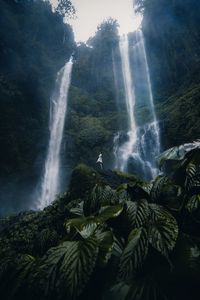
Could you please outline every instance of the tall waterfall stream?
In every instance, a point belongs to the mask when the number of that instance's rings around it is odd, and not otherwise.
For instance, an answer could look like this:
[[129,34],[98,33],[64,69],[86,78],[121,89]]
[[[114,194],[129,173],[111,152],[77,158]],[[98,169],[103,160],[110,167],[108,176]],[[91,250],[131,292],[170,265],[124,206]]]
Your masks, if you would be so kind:
[[38,203],[38,209],[42,209],[51,203],[59,192],[60,172],[60,153],[63,135],[66,113],[67,115],[68,97],[68,93],[71,81],[71,75],[73,63],[71,58],[70,61],[66,63],[64,67],[58,72],[57,77],[55,90],[53,96],[51,100],[50,119],[49,125],[50,133],[49,143],[48,148],[47,155],[45,163],[44,174],[42,178],[41,185],[41,189],[39,198]]
[[[125,142],[120,142],[121,138],[120,132],[117,133],[114,139],[115,168],[125,171],[129,171],[129,164],[133,165],[137,173],[145,179],[150,179],[156,176],[158,173],[156,166],[156,158],[160,152],[160,145],[159,128],[156,116],[153,98],[150,76],[146,53],[144,39],[142,31],[138,30],[135,34],[135,44],[133,50],[134,51],[133,55],[139,67],[132,69],[130,61],[130,53],[129,51],[130,47],[127,34],[120,37],[120,50],[125,97],[126,111],[128,119],[128,128],[126,134],[127,138]],[[151,121],[139,127],[136,120],[136,106],[140,100],[136,91],[138,87],[138,82],[135,78],[141,75],[143,87],[147,96],[147,105]]]

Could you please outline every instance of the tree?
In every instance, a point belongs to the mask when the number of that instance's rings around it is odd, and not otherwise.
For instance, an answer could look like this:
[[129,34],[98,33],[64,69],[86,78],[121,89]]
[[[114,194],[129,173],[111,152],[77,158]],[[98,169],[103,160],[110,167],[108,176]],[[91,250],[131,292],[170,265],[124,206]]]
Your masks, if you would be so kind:
[[110,46],[115,44],[118,43],[118,28],[119,26],[118,21],[110,17],[102,22],[102,23],[98,25],[96,34],[95,35],[95,36],[89,39],[88,44],[93,47],[98,47],[103,45],[100,44],[106,45],[110,45]]
[[58,3],[57,7],[56,8],[56,12],[63,17],[70,17],[74,16],[75,12],[75,9],[70,0],[59,0]]

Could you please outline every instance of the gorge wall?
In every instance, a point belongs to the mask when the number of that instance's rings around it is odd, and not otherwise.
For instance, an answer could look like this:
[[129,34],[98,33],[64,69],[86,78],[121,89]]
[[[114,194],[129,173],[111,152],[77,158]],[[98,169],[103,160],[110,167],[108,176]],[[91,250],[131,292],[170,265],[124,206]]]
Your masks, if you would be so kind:
[[5,212],[18,210],[28,208],[30,204],[30,198],[38,181],[44,162],[49,134],[49,104],[55,82],[56,74],[69,58],[75,46],[72,29],[69,25],[64,24],[62,16],[57,13],[53,13],[50,4],[41,0],[33,1],[25,1],[3,0],[0,3],[1,18],[0,16],[0,167],[0,199],[1,207],[0,214]]
[[200,23],[199,15],[200,13],[200,2],[193,0],[157,0],[149,1],[139,1],[144,14],[144,17],[142,26],[146,41],[149,65],[150,65],[151,77],[153,86],[154,98],[157,104],[157,109],[158,117],[161,123],[161,130],[162,144],[165,149],[172,146],[198,139],[199,138],[200,116],[199,104],[200,94]]

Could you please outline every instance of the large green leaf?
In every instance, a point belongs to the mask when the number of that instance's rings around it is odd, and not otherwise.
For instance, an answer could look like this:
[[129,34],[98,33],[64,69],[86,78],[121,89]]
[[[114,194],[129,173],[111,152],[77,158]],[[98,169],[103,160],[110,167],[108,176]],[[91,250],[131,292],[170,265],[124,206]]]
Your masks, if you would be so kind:
[[192,213],[193,212],[198,209],[198,208],[200,205],[200,195],[195,195],[191,197],[188,202],[186,206],[186,207],[188,210],[188,211]]
[[158,158],[158,162],[161,167],[163,163],[163,162],[167,160],[183,160],[185,156],[186,152],[183,145],[179,146],[177,146],[166,150],[165,152],[161,153],[161,154]]
[[124,205],[122,204],[118,204],[118,205],[103,207],[98,216],[99,219],[103,222],[105,222],[109,220],[110,219],[117,218],[122,212],[124,208]]
[[144,261],[147,255],[148,251],[148,235],[146,229],[142,228],[135,228],[130,234],[128,238],[128,243],[123,252],[120,260],[119,273],[119,278],[122,280],[127,280],[133,277],[133,276],[137,270],[141,268]]
[[114,234],[113,254],[114,256],[119,257],[121,256],[124,248],[125,242],[124,238],[118,236],[117,238]]
[[133,282],[130,286],[129,290],[124,300],[167,300],[167,297],[163,294],[158,285],[153,278],[141,278],[143,279],[138,279],[133,281]]
[[83,207],[84,215],[87,216],[92,215],[96,213],[97,213],[101,206],[101,198],[103,187],[99,186],[100,185],[95,185],[95,186],[92,191],[87,197],[84,202]]
[[103,223],[102,222],[99,218],[92,216],[90,217],[75,218],[73,219],[67,220],[64,224],[68,232],[71,232],[73,229],[77,231],[83,238],[87,238],[92,235],[99,225]]
[[182,190],[181,187],[173,183],[168,177],[164,176],[159,176],[154,180],[153,185],[151,192],[151,200],[156,203],[167,207],[172,210],[178,211],[182,208],[183,204]]
[[77,216],[83,216],[83,203],[85,202],[82,201],[80,202],[76,205],[76,206],[71,208],[70,211],[71,213]]
[[159,164],[161,167],[163,163],[168,160],[172,160],[179,161],[184,159],[186,154],[196,149],[200,149],[200,142],[198,141],[195,142],[186,144],[185,144],[171,148],[167,150],[160,155],[158,159]]
[[164,176],[157,176],[155,180],[153,181],[153,185],[151,191],[151,200],[154,202],[158,202],[162,192],[164,186],[167,184],[171,183],[168,177]]
[[86,238],[93,234],[97,227],[102,224],[111,219],[115,218],[119,216],[123,210],[124,207],[123,204],[119,204],[114,206],[103,207],[101,211],[98,216],[85,217],[72,219],[66,221],[65,224],[66,229],[69,231],[74,228],[75,229],[76,229],[83,238]]
[[193,194],[199,192],[200,192],[200,173],[199,166],[196,165],[192,163],[189,163],[186,168],[185,184],[185,188],[188,193]]
[[84,212],[85,216],[87,216],[95,214],[98,212],[101,206],[105,206],[114,205],[119,203],[119,194],[110,187],[109,186],[105,186],[95,185],[95,186],[90,195],[85,199],[83,207]]
[[110,231],[106,231],[108,232],[98,233],[97,231],[96,237],[98,241],[99,245],[99,251],[98,262],[100,266],[105,266],[108,262],[111,257],[113,249],[114,244],[114,240],[113,233]]
[[130,286],[124,282],[121,282],[113,286],[112,287],[110,290],[106,299],[107,300],[111,299],[112,300],[116,300],[114,299],[121,300],[125,300],[127,294],[130,288]]
[[130,283],[122,282],[119,283],[112,287],[110,291],[109,298],[106,299],[119,300],[166,300],[168,299],[161,290],[158,283],[156,281],[154,277],[149,274],[148,274],[143,278],[134,278]]
[[0,285],[1,295],[5,293],[7,296],[6,300],[7,299],[16,299],[19,295],[19,299],[22,292],[23,293],[28,287],[28,280],[32,271],[35,262],[35,258],[29,255],[25,254],[22,255],[17,255],[14,257],[6,257],[1,261],[0,268]]
[[161,206],[159,206],[155,204],[150,204],[149,207],[150,207],[151,217],[150,216],[148,231],[149,229],[149,241],[154,248],[167,258],[169,253],[175,246],[178,235],[178,226],[175,218],[165,209]]
[[110,205],[114,205],[119,203],[119,194],[109,186],[105,186],[102,190],[101,199],[101,205],[104,206]]
[[178,272],[185,273],[187,277],[193,274],[198,274],[199,277],[200,273],[200,249],[197,245],[189,235],[182,234],[179,238],[176,245],[174,252],[174,262],[175,268],[180,271]]
[[39,273],[42,275],[47,297],[51,295],[51,291],[59,291],[59,294],[68,299],[75,299],[81,293],[89,279],[94,269],[96,262],[99,250],[98,246],[98,242],[95,237],[91,237],[83,241],[75,241],[71,242],[69,241],[65,242],[57,247],[53,248],[49,250],[44,258],[43,258]]
[[33,256],[24,254],[26,255],[22,255],[17,259],[16,264],[16,271],[17,271],[15,283],[12,287],[12,297],[15,297],[18,292],[22,289],[27,288],[27,281],[33,269],[33,267],[35,263],[35,259]]
[[149,199],[150,197],[150,193],[152,186],[152,184],[151,183],[143,182],[137,182],[133,184],[128,184],[127,188],[127,192],[131,198],[132,201],[135,201],[141,199]]
[[137,201],[131,202],[133,201],[128,201],[126,202],[127,208],[126,213],[128,220],[130,224],[133,228],[138,228],[144,225],[146,222],[149,216],[149,209],[147,200],[143,199]]
[[59,237],[56,231],[51,229],[46,228],[46,229],[41,230],[37,235],[34,243],[35,247],[40,254],[42,253],[43,254],[50,248],[57,245],[59,240]]
[[185,185],[186,190],[188,190],[188,192],[191,188],[195,180],[196,171],[196,167],[193,163],[189,163],[186,168],[186,172]]

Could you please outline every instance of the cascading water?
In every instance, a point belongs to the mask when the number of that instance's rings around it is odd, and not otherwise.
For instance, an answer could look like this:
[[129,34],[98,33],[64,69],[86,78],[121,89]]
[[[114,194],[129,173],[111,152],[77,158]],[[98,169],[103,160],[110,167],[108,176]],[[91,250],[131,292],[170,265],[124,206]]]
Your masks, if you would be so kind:
[[156,166],[156,157],[159,157],[161,147],[160,142],[160,138],[159,125],[156,116],[152,90],[149,68],[147,60],[144,37],[142,30],[138,30],[135,34],[136,34],[136,40],[135,51],[141,66],[141,73],[143,74],[142,81],[147,94],[147,99],[149,110],[149,114],[152,120],[141,128],[139,128],[138,139],[138,143],[140,144],[141,154],[142,158],[147,166],[146,168],[147,176],[148,178],[152,178],[158,175],[158,170]]
[[[122,66],[122,70],[124,83],[125,98],[127,115],[129,120],[127,133],[124,135],[126,140],[125,143],[122,134],[117,133],[114,139],[114,143],[115,167],[123,171],[126,171],[130,169],[129,165],[132,165],[132,169],[138,173],[144,178],[149,179],[155,177],[158,173],[156,166],[156,158],[160,152],[159,128],[155,112],[150,76],[146,53],[144,39],[142,31],[140,30],[135,33],[135,44],[133,48],[133,54],[135,63],[135,67],[133,69],[130,60],[130,55],[129,51],[130,47],[127,36],[120,37],[120,50]],[[141,95],[143,92],[146,96],[145,104],[148,109],[149,117],[150,121],[139,127],[136,120],[136,107],[140,101]]]
[[41,185],[41,190],[37,208],[41,209],[45,207],[51,203],[54,199],[57,193],[59,193],[60,167],[60,154],[61,146],[66,115],[67,111],[68,93],[70,87],[72,67],[73,63],[71,58],[69,62],[67,62],[63,68],[58,72],[55,91],[51,101],[50,118],[50,137],[47,155],[45,163],[45,167],[44,174]]
[[129,44],[127,35],[123,35],[120,39],[120,50],[122,66],[122,70],[124,83],[125,95],[126,108],[128,115],[128,129],[127,136],[128,140],[119,147],[117,145],[119,138],[119,133],[115,138],[114,142],[116,161],[116,167],[124,171],[127,169],[127,164],[130,157],[132,156],[139,158],[139,153],[134,147],[137,141],[137,127],[135,121],[135,96],[134,87],[132,79],[129,56]]

